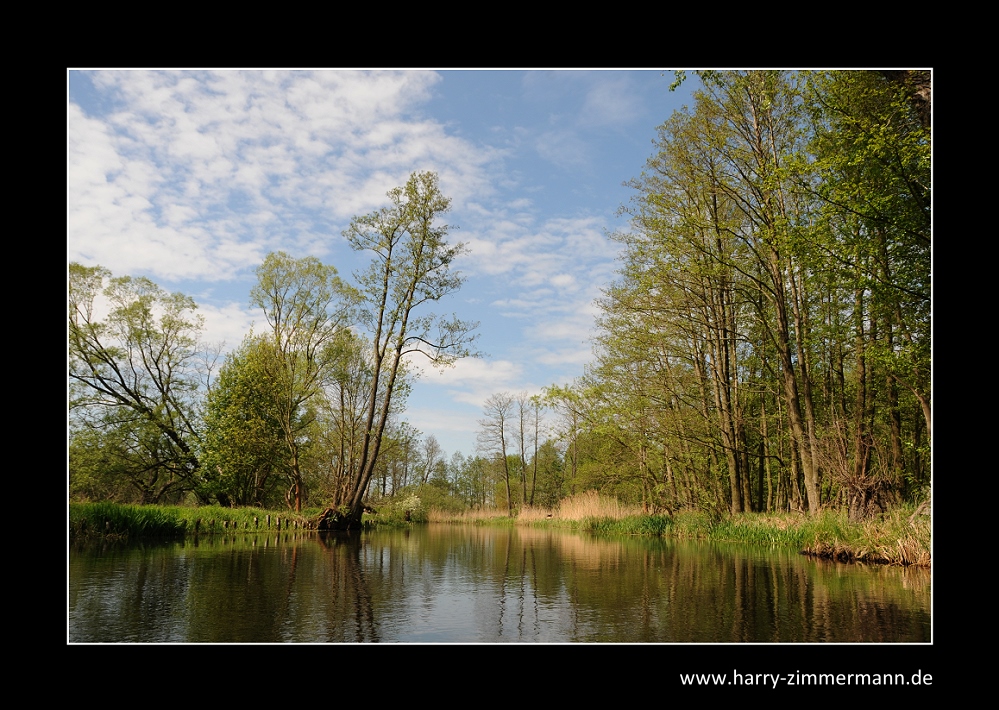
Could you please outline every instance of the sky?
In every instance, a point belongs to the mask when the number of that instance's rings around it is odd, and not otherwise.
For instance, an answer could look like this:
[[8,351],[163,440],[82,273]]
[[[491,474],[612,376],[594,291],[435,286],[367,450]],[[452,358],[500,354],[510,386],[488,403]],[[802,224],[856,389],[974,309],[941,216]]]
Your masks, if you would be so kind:
[[446,453],[474,454],[484,400],[498,392],[536,394],[545,386],[571,383],[591,360],[596,300],[616,276],[618,245],[607,235],[629,228],[619,210],[634,193],[623,183],[640,175],[652,151],[657,127],[690,100],[696,79],[671,94],[672,70],[373,70],[193,71],[70,70],[67,75],[68,261],[109,268],[114,275],[146,276],[168,291],[194,297],[205,320],[204,340],[236,348],[253,326],[260,333],[264,317],[248,303],[256,268],[269,252],[283,250],[297,258],[314,255],[348,280],[367,265],[367,256],[352,251],[342,233],[352,218],[389,205],[386,193],[418,170],[437,171],[443,193],[452,199],[450,239],[468,246],[455,268],[466,278],[461,290],[434,306],[433,312],[479,322],[477,348],[484,354],[441,371],[413,362],[420,373],[407,402],[405,420],[425,435],[434,435]]

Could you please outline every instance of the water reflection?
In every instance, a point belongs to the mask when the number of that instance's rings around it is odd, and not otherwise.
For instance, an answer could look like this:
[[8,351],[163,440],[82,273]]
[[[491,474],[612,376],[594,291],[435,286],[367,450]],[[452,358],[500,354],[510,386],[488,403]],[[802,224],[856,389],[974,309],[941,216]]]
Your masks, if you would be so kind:
[[930,574],[924,570],[818,563],[786,551],[638,538],[606,538],[526,528],[505,529],[457,526],[430,526],[409,530],[327,535],[284,533],[219,536],[166,544],[70,550],[70,641],[97,642],[767,642],[926,642],[930,640]]

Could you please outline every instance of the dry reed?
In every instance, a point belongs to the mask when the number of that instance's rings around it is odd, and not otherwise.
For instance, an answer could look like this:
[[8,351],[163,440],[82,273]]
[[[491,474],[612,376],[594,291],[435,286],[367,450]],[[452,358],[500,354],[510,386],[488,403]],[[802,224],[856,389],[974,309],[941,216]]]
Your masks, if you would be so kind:
[[457,512],[430,507],[427,511],[427,521],[435,523],[467,523],[500,522],[506,520],[512,520],[505,510],[495,509],[488,509],[468,510]]
[[[557,509],[553,511],[544,511],[546,519],[550,512],[552,519],[579,521],[594,518],[604,519],[608,518],[618,520],[631,516],[642,515],[641,506],[623,504],[615,498],[601,495],[596,491],[590,490],[569,497],[561,501]],[[522,512],[518,520],[537,520],[540,511],[530,510]]]

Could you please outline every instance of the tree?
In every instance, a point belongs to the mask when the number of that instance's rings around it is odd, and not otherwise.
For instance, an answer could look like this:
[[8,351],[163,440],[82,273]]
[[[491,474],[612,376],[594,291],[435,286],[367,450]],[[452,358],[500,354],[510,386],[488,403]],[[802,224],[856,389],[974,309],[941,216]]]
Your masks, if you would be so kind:
[[289,450],[281,422],[280,403],[284,395],[280,390],[281,382],[273,376],[271,342],[250,335],[244,342],[243,346],[229,357],[207,397],[203,443],[202,464],[206,481],[202,489],[204,497],[215,498],[222,505],[248,505],[265,506],[278,481],[288,467]]
[[194,300],[180,293],[168,294],[147,278],[113,277],[107,269],[71,263],[69,269],[69,363],[71,432],[87,428],[115,434],[118,455],[115,465],[141,490],[141,502],[154,502],[169,491],[189,490],[198,483],[199,398],[202,375],[198,337],[203,323]]
[[100,419],[91,418],[72,424],[69,451],[71,497],[87,500],[111,500],[123,503],[153,504],[179,501],[185,492],[196,488],[198,482],[191,476],[176,472],[176,451],[158,428],[128,410],[107,411]]
[[813,511],[840,502],[857,518],[884,496],[910,490],[918,496],[930,430],[930,209],[929,76],[922,72],[698,72],[704,84],[692,107],[675,113],[660,129],[657,150],[633,185],[640,193],[628,208],[633,230],[615,236],[624,246],[620,279],[604,292],[596,359],[574,396],[586,438],[598,455],[602,485],[636,470],[654,504],[702,506],[732,511],[794,507]]
[[258,280],[251,292],[251,302],[262,310],[270,329],[268,349],[260,351],[261,362],[274,387],[270,390],[276,397],[274,411],[281,428],[288,451],[286,470],[291,485],[288,498],[293,499],[295,511],[300,513],[304,494],[304,482],[301,465],[303,440],[312,421],[312,413],[305,410],[319,394],[341,357],[336,338],[346,327],[354,295],[351,289],[339,279],[335,268],[324,264],[314,257],[295,259],[283,251],[269,254],[256,272]]
[[[814,191],[823,202],[822,217],[837,240],[830,254],[831,266],[846,274],[870,295],[872,315],[885,325],[884,340],[873,342],[879,358],[889,367],[890,376],[914,393],[923,411],[928,435],[930,427],[929,341],[931,217],[929,103],[929,76],[924,71],[856,72],[830,72],[812,77],[815,131],[812,146],[822,180]],[[880,74],[891,75],[892,80],[882,79]]]
[[565,464],[569,471],[569,494],[575,494],[579,459],[579,439],[582,428],[582,412],[584,404],[579,396],[578,390],[570,386],[562,387],[553,385],[544,389],[542,402],[545,406],[554,410],[560,420],[556,425],[557,436],[562,442],[565,449]]
[[436,472],[444,459],[444,453],[439,444],[435,436],[429,435],[424,439],[420,452],[416,455],[421,469],[420,476],[420,485],[426,485],[430,479],[432,473]]
[[535,484],[532,488],[532,494],[536,494],[536,503],[543,508],[555,508],[561,499],[569,493],[564,486],[564,462],[554,440],[547,440],[538,447],[533,460],[533,467],[536,474]]
[[360,462],[360,452],[363,441],[364,423],[367,408],[366,399],[373,375],[369,360],[369,344],[359,335],[348,329],[342,329],[337,336],[337,358],[332,372],[325,378],[322,395],[317,400],[314,407],[315,417],[310,460],[310,467],[316,475],[316,499],[325,501],[345,495],[351,490]]
[[417,353],[427,357],[434,366],[445,367],[472,353],[470,349],[476,324],[421,312],[426,305],[439,301],[459,288],[464,279],[451,269],[455,259],[464,252],[464,244],[447,242],[449,226],[438,221],[450,210],[450,200],[440,192],[437,174],[430,172],[418,172],[411,175],[407,183],[388,192],[391,205],[364,216],[354,217],[344,235],[354,250],[371,252],[373,259],[367,271],[358,275],[361,322],[368,329],[371,340],[371,381],[368,393],[358,468],[352,476],[349,489],[334,498],[323,519],[322,526],[343,529],[359,527],[363,510],[363,500],[378,463],[380,449],[407,355]]
[[[880,484],[870,469],[888,469],[888,478],[919,496],[926,479],[919,457],[928,447],[931,430],[930,325],[931,174],[930,169],[930,75],[928,71],[824,72],[809,77],[816,173],[822,178],[813,187],[820,204],[820,217],[828,235],[823,259],[854,303],[852,322],[854,333],[854,409],[850,423],[840,423],[832,433],[837,445],[826,447],[826,457],[850,493],[851,515],[859,515],[871,490]],[[920,447],[923,436],[910,411],[921,412],[926,444]],[[878,429],[887,427],[889,445],[878,446]]]
[[487,460],[477,456],[462,457],[459,451],[453,455],[450,465],[456,493],[467,507],[475,509],[486,507],[490,490],[488,483],[487,466]]
[[484,453],[492,455],[496,461],[501,462],[505,482],[508,514],[511,518],[513,514],[510,480],[510,462],[507,453],[507,444],[515,429],[513,425],[513,414],[515,398],[507,393],[498,393],[489,397],[485,402],[483,411],[486,418],[479,420],[480,430],[477,442],[479,449]]

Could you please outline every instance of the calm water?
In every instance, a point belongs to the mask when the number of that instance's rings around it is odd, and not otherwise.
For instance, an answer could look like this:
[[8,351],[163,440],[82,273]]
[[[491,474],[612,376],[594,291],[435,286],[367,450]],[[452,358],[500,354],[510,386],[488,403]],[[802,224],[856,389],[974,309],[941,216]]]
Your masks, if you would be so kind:
[[74,642],[930,642],[930,575],[928,571],[815,562],[791,552],[635,538],[599,538],[564,532],[455,526],[425,526],[402,531],[371,532],[322,538],[314,534],[238,534],[172,543],[71,549],[69,564],[69,641]]

